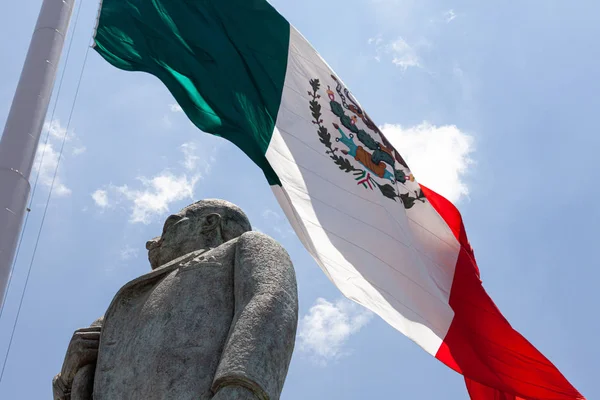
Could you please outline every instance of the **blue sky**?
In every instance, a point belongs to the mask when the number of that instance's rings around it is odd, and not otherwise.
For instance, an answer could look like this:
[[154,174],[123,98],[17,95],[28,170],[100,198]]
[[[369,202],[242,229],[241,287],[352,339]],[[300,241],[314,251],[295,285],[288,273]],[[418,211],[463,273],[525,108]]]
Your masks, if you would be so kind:
[[[509,321],[561,369],[570,381],[589,399],[600,398],[600,391],[593,381],[600,369],[596,286],[600,276],[596,251],[600,211],[595,159],[600,140],[595,129],[600,90],[599,3],[586,1],[570,4],[558,1],[506,2],[495,4],[425,0],[307,0],[300,2],[277,0],[272,3],[306,36],[353,91],[375,121],[386,128],[420,180],[454,199],[462,212],[486,288]],[[297,270],[302,318],[297,345],[282,399],[359,399],[372,398],[467,399],[462,379],[376,317],[343,300],[294,236],[260,171],[231,144],[197,131],[173,105],[173,98],[158,80],[148,75],[118,71],[90,51],[79,96],[4,377],[0,385],[0,398],[25,399],[51,398],[51,379],[59,370],[72,332],[101,316],[117,290],[130,279],[149,271],[144,242],[159,234],[166,215],[201,198],[223,198],[238,204],[246,211],[255,227],[279,240],[289,252]],[[96,1],[85,0],[45,156],[26,234],[0,326],[0,362],[4,358],[58,154],[97,9]],[[0,123],[3,127],[41,1],[26,0],[0,4],[0,52]]]

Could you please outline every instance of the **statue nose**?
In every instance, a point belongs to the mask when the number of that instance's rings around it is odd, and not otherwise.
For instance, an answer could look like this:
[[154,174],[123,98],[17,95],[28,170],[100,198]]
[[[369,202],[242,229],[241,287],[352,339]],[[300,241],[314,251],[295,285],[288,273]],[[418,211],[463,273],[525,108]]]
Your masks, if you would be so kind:
[[156,238],[149,240],[146,244],[146,249],[149,250],[159,247],[162,241],[162,238],[160,237],[156,237]]

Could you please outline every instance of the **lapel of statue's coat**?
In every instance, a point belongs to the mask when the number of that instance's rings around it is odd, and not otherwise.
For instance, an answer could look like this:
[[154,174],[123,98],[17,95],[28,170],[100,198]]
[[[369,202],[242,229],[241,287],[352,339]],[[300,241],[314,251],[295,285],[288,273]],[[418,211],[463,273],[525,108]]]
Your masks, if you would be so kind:
[[141,285],[148,284],[161,278],[178,268],[183,263],[201,255],[208,250],[199,250],[178,258],[146,274],[134,279],[126,284],[116,293],[107,310],[104,317],[104,324],[109,323],[110,315],[118,309],[119,299],[126,295],[130,294]]

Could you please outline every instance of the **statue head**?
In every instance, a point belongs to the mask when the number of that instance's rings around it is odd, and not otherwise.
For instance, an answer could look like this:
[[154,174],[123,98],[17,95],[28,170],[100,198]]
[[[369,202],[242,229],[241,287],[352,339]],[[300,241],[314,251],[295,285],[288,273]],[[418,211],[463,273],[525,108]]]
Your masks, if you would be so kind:
[[147,242],[146,246],[151,267],[155,269],[164,264],[177,258],[194,251],[213,248],[233,239],[252,229],[249,220],[243,211],[235,205],[223,200],[210,199],[197,202],[168,217],[164,225],[162,235]]

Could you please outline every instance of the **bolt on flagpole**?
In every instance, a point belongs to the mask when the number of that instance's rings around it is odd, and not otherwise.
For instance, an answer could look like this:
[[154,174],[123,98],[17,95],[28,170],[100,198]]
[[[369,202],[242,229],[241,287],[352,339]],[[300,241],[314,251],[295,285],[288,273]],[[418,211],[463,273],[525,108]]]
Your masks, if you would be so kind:
[[24,65],[8,116],[0,143],[0,306],[5,293],[31,189],[29,180],[51,96],[57,71],[75,0],[44,0],[32,37]]

